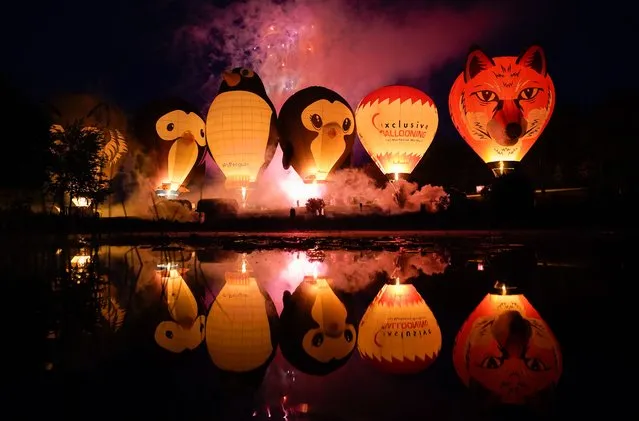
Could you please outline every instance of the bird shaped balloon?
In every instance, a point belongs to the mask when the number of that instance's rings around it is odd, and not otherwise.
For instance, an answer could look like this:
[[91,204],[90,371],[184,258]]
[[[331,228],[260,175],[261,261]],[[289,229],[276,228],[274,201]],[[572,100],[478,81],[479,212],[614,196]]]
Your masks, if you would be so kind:
[[292,165],[295,170],[305,182],[326,181],[330,174],[341,166],[352,152],[355,136],[355,118],[352,109],[344,98],[332,90],[319,86],[313,86],[301,90],[292,95],[283,105],[278,116],[278,124],[281,138],[280,143],[283,153],[283,166],[286,170]]
[[206,134],[209,151],[226,178],[225,185],[227,189],[241,193],[243,206],[246,206],[247,190],[254,186],[260,174],[267,168],[273,157],[279,141],[276,111],[272,102],[267,95],[263,83],[258,75],[251,69],[238,67],[223,73],[220,88],[209,109],[206,121]]
[[166,98],[149,103],[139,114],[136,120],[136,135],[146,147],[147,156],[151,156],[153,164],[148,170],[150,177],[154,179],[156,193],[161,197],[175,198],[181,193],[189,191],[187,186],[193,177],[204,172],[204,159],[206,151],[206,142],[205,123],[194,106],[179,98]]
[[467,57],[463,72],[459,74],[452,87],[449,96],[449,111],[455,127],[472,149],[492,168],[495,175],[499,176],[511,171],[526,154],[537,140],[548,123],[556,102],[554,85],[547,71],[546,58],[542,48],[535,45],[528,48],[519,56],[496,57],[492,58],[478,47],[473,47]]

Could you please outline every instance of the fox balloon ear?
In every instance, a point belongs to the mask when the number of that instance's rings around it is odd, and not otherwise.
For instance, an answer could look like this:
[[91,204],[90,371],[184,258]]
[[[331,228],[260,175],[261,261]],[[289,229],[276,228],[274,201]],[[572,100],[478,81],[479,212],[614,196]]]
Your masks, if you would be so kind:
[[473,46],[469,52],[467,58],[465,66],[464,74],[464,78],[465,82],[469,81],[473,78],[479,73],[484,70],[495,65],[494,61],[489,57],[477,46]]
[[517,58],[516,63],[530,68],[534,70],[545,77],[547,73],[546,60],[545,53],[541,47],[537,45],[532,45]]

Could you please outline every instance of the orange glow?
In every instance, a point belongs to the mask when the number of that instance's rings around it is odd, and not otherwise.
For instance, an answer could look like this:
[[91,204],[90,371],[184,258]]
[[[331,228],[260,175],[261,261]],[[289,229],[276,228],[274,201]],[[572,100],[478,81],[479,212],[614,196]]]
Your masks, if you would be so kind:
[[362,99],[355,112],[358,134],[363,146],[383,173],[387,175],[396,174],[396,180],[399,174],[410,174],[422,158],[431,144],[438,127],[438,112],[433,100],[423,92],[411,87],[394,85],[383,87],[372,92]]
[[324,185],[320,183],[305,183],[296,172],[291,172],[291,176],[285,178],[279,181],[282,190],[288,197],[291,206],[298,206],[298,201],[300,207],[304,207],[308,199],[322,197],[324,193]]
[[490,58],[479,49],[473,51],[468,55],[464,71],[458,76],[451,89],[449,97],[449,110],[454,124],[460,134],[473,150],[487,163],[500,162],[499,167],[501,174],[505,171],[504,161],[520,161],[534,144],[547,125],[554,109],[555,101],[555,88],[546,68],[546,59],[543,50],[537,46],[532,46],[518,57],[511,56]]
[[[255,183],[263,166],[268,164],[265,154],[268,145],[274,111],[271,105],[261,97],[254,93],[242,90],[236,90],[219,93],[214,99],[209,109],[206,121],[206,139],[208,148],[220,169],[226,178],[225,186],[229,189],[238,189],[238,192],[249,187],[251,183]],[[239,79],[243,76],[238,73],[231,73]],[[250,77],[256,77],[252,71]]]
[[91,202],[92,201],[88,198],[84,197],[75,197],[72,199],[72,203],[77,207],[85,208],[90,206]]
[[200,153],[200,147],[205,146],[205,124],[203,120],[197,113],[180,110],[172,110],[159,118],[156,122],[155,129],[160,139],[167,142],[172,142],[167,157],[166,173],[161,184],[158,188],[160,195],[172,195],[176,196],[181,192],[186,191],[186,187],[182,185],[196,163]]
[[366,311],[360,323],[359,330],[358,348],[361,357],[377,366],[381,370],[393,373],[413,373],[421,371],[430,366],[438,356],[442,343],[441,332],[434,315],[421,296],[412,284],[401,284],[397,277],[394,284],[388,284],[384,285]]
[[74,267],[80,268],[86,266],[91,261],[91,257],[88,255],[75,255],[71,260],[71,265]]
[[236,372],[247,372],[258,368],[269,361],[274,352],[276,345],[272,343],[269,315],[269,305],[270,297],[260,289],[252,271],[247,266],[246,256],[242,255],[241,270],[236,272],[225,272],[225,284],[213,303],[206,320],[206,342],[208,351],[212,361],[219,369]]
[[505,404],[523,404],[539,393],[554,386],[559,380],[562,370],[562,358],[558,343],[550,329],[537,312],[522,294],[508,295],[509,286],[497,283],[497,294],[487,294],[464,323],[457,335],[453,350],[453,362],[456,370],[462,381],[468,386],[472,383],[476,384],[483,390],[488,392]]

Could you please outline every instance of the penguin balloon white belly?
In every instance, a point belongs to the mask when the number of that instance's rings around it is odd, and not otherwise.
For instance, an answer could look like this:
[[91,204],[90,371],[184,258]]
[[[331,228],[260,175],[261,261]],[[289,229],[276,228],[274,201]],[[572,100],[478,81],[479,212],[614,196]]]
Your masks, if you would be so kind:
[[271,125],[272,109],[266,101],[256,94],[246,91],[230,91],[219,94],[212,103],[208,113],[206,126],[207,136],[207,143],[212,156],[228,180],[251,183],[255,182],[261,168],[265,161],[265,151],[267,147]]

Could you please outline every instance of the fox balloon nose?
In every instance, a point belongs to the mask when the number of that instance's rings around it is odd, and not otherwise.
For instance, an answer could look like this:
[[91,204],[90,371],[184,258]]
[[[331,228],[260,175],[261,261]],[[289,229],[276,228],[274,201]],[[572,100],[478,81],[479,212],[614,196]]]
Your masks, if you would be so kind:
[[506,134],[511,140],[515,140],[519,138],[522,134],[523,130],[520,124],[518,123],[508,123],[505,129],[506,133]]
[[337,134],[337,130],[336,132],[335,128],[330,128],[327,133],[330,138],[334,138]]

